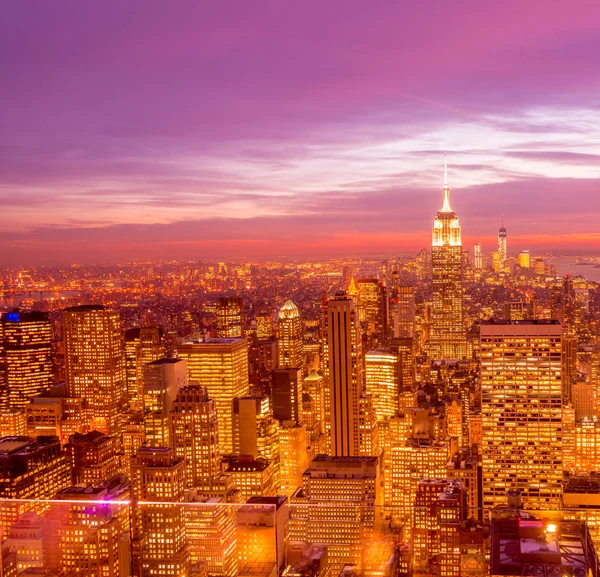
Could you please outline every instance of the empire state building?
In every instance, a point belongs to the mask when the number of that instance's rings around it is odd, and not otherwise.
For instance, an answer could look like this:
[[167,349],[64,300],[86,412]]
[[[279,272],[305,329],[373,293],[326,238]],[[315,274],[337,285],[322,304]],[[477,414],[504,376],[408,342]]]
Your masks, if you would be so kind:
[[463,282],[462,239],[459,221],[450,204],[450,189],[448,185],[446,167],[442,205],[435,218],[432,234],[432,271],[433,293],[431,342],[433,356],[437,359],[462,359],[466,354],[466,338],[463,319]]

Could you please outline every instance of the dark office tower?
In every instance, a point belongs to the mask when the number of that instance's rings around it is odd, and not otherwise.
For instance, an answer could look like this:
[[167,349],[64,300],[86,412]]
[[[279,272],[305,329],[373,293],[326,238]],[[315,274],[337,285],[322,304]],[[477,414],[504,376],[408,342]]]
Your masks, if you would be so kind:
[[302,369],[304,365],[303,348],[303,326],[299,311],[295,304],[289,299],[281,308],[278,313],[277,368],[298,368]]
[[293,421],[295,425],[302,425],[302,372],[300,368],[281,368],[273,370],[271,392],[273,412],[273,417],[281,422],[286,421]]
[[566,275],[563,280],[562,285],[556,285],[551,288],[551,313],[553,320],[558,320],[562,326],[562,362],[561,366],[562,374],[563,402],[566,403],[571,402],[571,388],[577,376],[577,334],[575,326],[575,313],[576,301],[573,283],[570,275]]
[[69,442],[64,448],[69,457],[72,468],[74,484],[97,485],[109,480],[121,472],[120,443],[118,437],[109,437],[97,431],[93,431],[86,434],[76,433],[69,438]]
[[102,305],[84,305],[65,309],[63,316],[66,380],[68,396],[83,399],[88,406],[88,416],[83,424],[109,435],[120,433],[121,414],[127,405],[127,397],[123,343],[119,313]]
[[353,301],[343,292],[339,292],[327,302],[327,329],[328,353],[331,444],[331,454],[335,456],[358,456],[360,452],[360,426],[359,399],[363,391],[363,369],[362,346],[358,319],[354,309]]
[[0,408],[23,409],[29,402],[30,397],[34,396],[47,389],[53,382],[52,341],[52,327],[47,313],[37,312],[21,312],[16,310],[2,316],[0,323]]
[[506,267],[507,259],[507,231],[504,225],[502,216],[502,221],[501,226],[498,232],[498,250],[500,271],[504,271]]
[[414,350],[414,339],[406,337],[392,339],[391,344],[391,350],[397,355],[398,361],[398,375],[399,389],[400,393],[412,391],[415,381],[415,370],[416,368]]
[[245,336],[244,317],[244,305],[242,297],[219,297],[217,300],[216,310],[217,322],[217,336],[221,338],[237,338]]
[[171,409],[172,435],[174,449],[177,456],[183,458],[186,466],[186,483],[188,487],[194,487],[205,493],[210,493],[220,474],[220,453],[218,429],[218,419],[215,401],[209,397],[207,388],[194,384],[180,389]]
[[415,319],[415,295],[413,286],[398,286],[396,293],[396,297],[392,303],[394,308],[393,323],[393,334],[394,338],[410,338],[414,337]]
[[437,359],[462,359],[466,354],[466,337],[463,318],[463,279],[462,256],[462,239],[459,221],[450,204],[450,189],[447,183],[447,173],[446,173],[442,205],[435,218],[432,234],[432,273],[433,291],[431,345],[431,355]]
[[165,357],[166,349],[163,339],[163,332],[161,328],[154,326],[145,326],[130,329],[126,331],[125,336],[126,371],[127,385],[127,390],[129,402],[132,407],[137,410],[141,408],[143,392],[143,370],[145,365],[161,358]]

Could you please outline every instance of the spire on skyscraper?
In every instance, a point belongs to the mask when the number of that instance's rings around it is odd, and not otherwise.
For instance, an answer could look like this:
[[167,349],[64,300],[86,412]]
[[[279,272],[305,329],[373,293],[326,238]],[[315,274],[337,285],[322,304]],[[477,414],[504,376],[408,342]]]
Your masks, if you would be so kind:
[[441,209],[438,211],[441,213],[452,213],[454,212],[450,204],[450,189],[448,184],[447,169],[447,159],[445,155],[444,176],[443,201]]

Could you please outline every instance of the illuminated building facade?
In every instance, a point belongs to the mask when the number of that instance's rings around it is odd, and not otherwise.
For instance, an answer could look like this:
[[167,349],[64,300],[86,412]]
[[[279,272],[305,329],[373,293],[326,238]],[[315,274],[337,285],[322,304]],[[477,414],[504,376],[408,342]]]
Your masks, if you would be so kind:
[[27,417],[25,411],[22,409],[9,409],[0,410],[0,438],[7,436],[28,436],[27,427]]
[[362,370],[363,364],[361,335],[357,316],[354,310],[353,301],[342,292],[338,292],[334,297],[330,298],[327,304],[327,326],[330,420],[330,432],[331,454],[335,456],[357,456],[359,452],[359,398],[362,392]]
[[164,447],[172,446],[171,409],[174,401],[177,396],[179,389],[187,385],[186,361],[178,358],[163,358],[147,364],[144,368],[143,405],[145,440],[149,446]]
[[129,402],[132,408],[138,410],[142,409],[144,365],[164,357],[166,350],[163,339],[162,329],[155,326],[144,326],[130,329],[125,332],[125,348],[126,370],[127,390]]
[[377,279],[359,279],[356,284],[358,293],[354,299],[356,312],[363,331],[376,338],[376,342],[380,342],[384,340],[387,332],[387,304],[386,289],[383,283]]
[[[233,477],[236,489],[239,491],[242,503],[252,497],[269,496],[275,496],[278,492],[279,487],[276,478],[276,474],[274,463],[263,459],[256,459],[251,456],[245,455],[228,459],[226,472]],[[279,471],[277,471],[277,479],[279,476]]]
[[65,371],[68,396],[84,399],[89,409],[88,425],[90,430],[98,430],[108,435],[121,433],[121,414],[127,406],[127,394],[124,355],[119,313],[102,305],[84,305],[65,309],[63,316],[63,323],[65,355]]
[[289,299],[281,308],[278,313],[277,365],[278,368],[290,368],[303,369],[304,365],[303,346],[303,326],[299,311],[295,304]]
[[432,237],[432,276],[433,288],[431,347],[432,357],[440,359],[462,359],[466,354],[466,336],[463,315],[463,272],[462,239],[459,221],[450,204],[450,190],[446,178],[443,190],[443,202],[434,222]]
[[482,321],[480,330],[481,340],[483,494],[485,507],[493,507],[506,503],[506,494],[509,489],[521,489],[524,507],[550,509],[559,505],[562,476],[562,402],[561,379],[561,325],[555,321]]
[[206,562],[208,574],[225,577],[235,577],[238,573],[236,522],[236,508],[224,503],[221,497],[207,497],[195,491],[186,496],[186,505],[184,509],[184,518],[190,561],[193,566],[200,566]]
[[302,485],[302,476],[308,465],[308,459],[307,450],[308,442],[306,428],[304,425],[299,426],[289,421],[283,424],[279,431],[280,465],[280,488],[279,493],[283,495],[290,496],[296,489]]
[[119,502],[128,500],[130,493],[130,487],[124,476],[118,476],[99,484],[83,484],[62,489],[56,496],[57,501],[66,501],[51,506],[47,514],[50,533],[47,537],[52,538],[58,547],[50,554],[46,569],[59,569],[60,574],[69,575],[79,574],[112,577],[124,577],[130,569],[130,559],[129,542],[130,528],[128,504]]
[[383,420],[397,414],[398,410],[399,383],[398,380],[398,355],[389,350],[382,349],[367,352],[365,355],[365,364],[366,390],[367,394],[371,396],[377,420]]
[[216,305],[217,329],[217,337],[222,338],[240,338],[245,336],[244,303],[242,297],[218,297]]
[[137,555],[136,562],[141,577],[180,577],[189,575],[189,554],[187,548],[183,502],[185,497],[185,465],[182,459],[176,455],[173,449],[160,447],[141,447],[132,459],[131,468],[132,474],[133,522],[132,531],[134,551]]
[[23,409],[28,403],[30,398],[44,391],[53,384],[52,328],[48,313],[38,312],[24,312],[17,310],[2,315],[0,322],[0,409]]
[[211,398],[215,400],[217,410],[219,426],[219,439],[222,453],[229,454],[233,452],[233,427],[232,404],[234,398],[247,396],[249,392],[248,357],[248,341],[244,338],[237,339],[210,339],[191,341],[186,342],[178,346],[178,356],[186,360],[188,378],[189,382],[197,382],[206,387]]
[[323,544],[327,546],[329,563],[333,573],[338,575],[345,564],[354,564],[360,569],[376,527],[379,510],[377,506],[381,504],[379,461],[377,457],[340,457],[320,455],[313,460],[303,476],[303,486],[296,491],[290,499],[289,540]]
[[212,492],[214,484],[221,472],[220,467],[220,453],[218,423],[218,418],[215,401],[209,397],[207,388],[195,384],[181,387],[171,407],[172,440],[176,455],[184,460],[186,469],[186,486],[197,488],[201,493]]

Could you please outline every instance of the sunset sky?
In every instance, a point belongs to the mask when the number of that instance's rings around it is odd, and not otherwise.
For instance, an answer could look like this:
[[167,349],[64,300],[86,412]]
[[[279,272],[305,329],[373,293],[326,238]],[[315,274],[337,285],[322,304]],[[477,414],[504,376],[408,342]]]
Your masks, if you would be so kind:
[[490,252],[503,214],[512,254],[518,249],[600,251],[600,4],[599,0],[343,1],[81,1],[5,2],[0,25],[0,264],[114,260],[118,259],[307,256],[359,253],[408,253],[431,244],[431,224],[441,201],[444,157],[447,153],[453,207],[460,217],[466,249],[479,240]]

